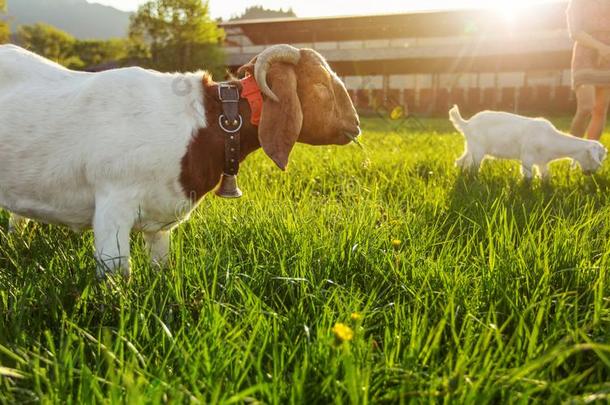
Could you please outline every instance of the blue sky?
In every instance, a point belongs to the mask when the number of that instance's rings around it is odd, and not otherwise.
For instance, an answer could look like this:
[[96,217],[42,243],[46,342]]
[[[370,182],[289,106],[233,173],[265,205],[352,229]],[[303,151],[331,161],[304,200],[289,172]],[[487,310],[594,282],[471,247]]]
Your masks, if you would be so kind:
[[[228,18],[243,11],[247,6],[259,4],[273,9],[292,7],[298,15],[302,17],[359,14],[388,13],[427,9],[446,9],[468,7],[487,7],[494,5],[506,13],[511,13],[512,8],[517,8],[532,4],[558,0],[423,0],[376,0],[344,0],[338,1],[318,0],[211,0],[210,4],[213,17]],[[123,10],[135,10],[139,4],[146,2],[146,0],[87,0],[91,2],[95,2],[110,5]]]

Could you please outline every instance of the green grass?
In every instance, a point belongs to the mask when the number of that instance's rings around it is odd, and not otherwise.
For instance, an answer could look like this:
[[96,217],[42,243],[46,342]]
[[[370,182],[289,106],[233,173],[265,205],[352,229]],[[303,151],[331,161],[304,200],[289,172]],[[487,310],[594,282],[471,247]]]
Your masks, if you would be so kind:
[[[260,150],[244,163],[240,180],[246,197],[236,202],[207,196],[191,220],[173,233],[172,266],[161,273],[147,264],[140,237],[134,238],[134,274],[130,284],[98,284],[95,280],[91,233],[80,236],[62,228],[31,224],[21,237],[0,238],[0,402],[73,402],[180,403],[195,399],[203,403],[330,403],[429,402],[498,403],[610,401],[610,163],[593,177],[586,177],[563,161],[554,165],[551,183],[522,184],[516,162],[487,162],[478,178],[460,176],[452,161],[461,154],[463,141],[444,120],[424,122],[434,130],[394,132],[382,120],[365,120],[365,153],[355,146],[314,148],[300,145],[293,154],[288,174],[279,172]],[[331,329],[339,321],[354,328],[353,340],[338,344]],[[353,312],[362,314],[362,320],[351,320]],[[0,224],[6,225],[6,213],[1,213]]]

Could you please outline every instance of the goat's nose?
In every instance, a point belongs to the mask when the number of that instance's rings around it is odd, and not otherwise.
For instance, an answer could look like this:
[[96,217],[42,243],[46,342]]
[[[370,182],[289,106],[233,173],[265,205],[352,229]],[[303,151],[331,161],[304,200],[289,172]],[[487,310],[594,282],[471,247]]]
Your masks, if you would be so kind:
[[358,116],[356,116],[355,119],[355,124],[356,126],[360,126],[360,120]]

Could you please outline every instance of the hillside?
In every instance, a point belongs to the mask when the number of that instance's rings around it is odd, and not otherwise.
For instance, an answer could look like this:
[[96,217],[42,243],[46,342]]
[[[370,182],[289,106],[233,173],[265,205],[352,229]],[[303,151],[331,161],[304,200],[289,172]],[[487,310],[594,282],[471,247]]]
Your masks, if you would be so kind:
[[85,0],[7,0],[8,12],[12,19],[12,29],[15,30],[18,25],[42,22],[53,25],[81,39],[105,39],[115,37],[121,37],[127,34],[130,14],[111,7],[89,3]]

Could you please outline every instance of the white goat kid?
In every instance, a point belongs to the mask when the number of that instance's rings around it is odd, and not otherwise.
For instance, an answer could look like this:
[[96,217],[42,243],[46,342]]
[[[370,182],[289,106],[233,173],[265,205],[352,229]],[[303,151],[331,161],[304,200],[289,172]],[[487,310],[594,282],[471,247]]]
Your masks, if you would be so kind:
[[606,157],[607,150],[600,142],[582,139],[564,133],[555,128],[548,120],[541,118],[530,118],[504,112],[490,111],[484,111],[477,114],[469,120],[465,120],[461,117],[458,106],[454,106],[449,112],[449,117],[456,129],[464,135],[466,142],[464,154],[456,161],[456,165],[464,169],[478,169],[485,158],[489,157],[521,160],[522,175],[527,179],[535,177],[534,168],[538,167],[542,177],[547,178],[549,173],[548,164],[555,160],[566,158],[572,159],[574,164],[578,162],[585,174],[590,174],[598,169]]

